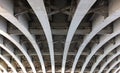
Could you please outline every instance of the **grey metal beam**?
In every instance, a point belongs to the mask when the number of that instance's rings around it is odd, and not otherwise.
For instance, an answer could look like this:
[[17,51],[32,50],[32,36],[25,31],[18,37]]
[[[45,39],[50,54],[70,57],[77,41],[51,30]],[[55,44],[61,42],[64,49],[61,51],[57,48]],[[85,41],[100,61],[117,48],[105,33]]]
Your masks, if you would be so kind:
[[[5,24],[2,25],[2,24],[1,25],[0,29],[1,28],[3,30],[0,31],[1,33],[0,34],[7,38],[8,39],[13,43],[24,53],[26,57],[29,62],[29,64],[30,64],[33,71],[36,72],[34,65],[31,60],[31,59],[27,53],[26,54],[25,48],[24,48],[18,43],[19,41],[18,37],[14,37],[14,39],[12,38],[13,37],[8,34],[4,32],[8,31],[7,30],[6,26],[5,25]],[[11,14],[9,13],[11,12],[7,12],[9,11],[5,10],[3,6],[2,7],[1,9],[1,4],[7,5],[11,5],[12,4],[8,4],[10,3],[6,1],[10,1],[11,0],[0,0],[0,8],[1,12],[0,10],[0,15],[4,17],[9,21],[15,24],[16,25],[17,24],[17,26],[21,28],[20,26],[23,25],[19,23],[15,17]],[[3,1],[5,1],[8,3],[6,4],[4,4]],[[8,8],[8,10],[10,6],[4,6],[7,7],[8,7]],[[2,22],[1,23],[2,23],[6,23],[4,22],[0,21]],[[24,26],[23,28],[25,29]],[[24,29],[20,29],[22,30]],[[11,8],[12,8],[12,7],[11,6]],[[16,22],[17,22],[18,23],[16,23]],[[18,26],[18,24],[19,24],[19,25]],[[24,32],[25,31],[23,31],[23,32]],[[6,8],[6,9],[7,9],[7,8]]]
[[119,63],[120,63],[120,58],[118,61],[114,62],[106,72],[106,73],[110,73],[111,70]]
[[[116,41],[115,45],[111,44],[108,45],[105,49],[104,54],[103,54],[98,57],[96,61],[91,68],[90,73],[93,73],[98,64],[102,61],[107,54],[119,46],[120,46],[120,38],[119,40],[120,36],[119,35],[116,39]],[[109,73],[109,72],[108,71],[108,73]]]
[[[0,36],[0,46],[3,49],[7,52],[16,60],[16,62],[19,64],[24,73],[27,73],[27,71],[26,71],[25,67],[23,65],[21,62],[19,57],[16,57],[16,55],[13,53],[14,51],[12,46],[6,44],[6,46],[4,46],[4,44],[3,44],[3,39],[2,36]],[[7,46],[7,47],[6,46]]]
[[[45,67],[42,55],[38,45],[35,40],[35,39],[30,33],[27,28],[28,28],[27,25],[27,21],[23,18],[20,16],[18,16],[18,19],[13,15],[14,11],[13,12],[13,8],[14,7],[8,6],[13,4],[11,3],[9,3],[7,2],[12,0],[0,0],[0,11],[1,9],[0,15],[10,22],[20,30],[28,39],[34,48],[38,55],[41,65],[41,66],[43,70],[44,71],[45,71]],[[34,65],[31,65],[34,63],[30,63],[34,73],[36,73],[36,71],[34,67]],[[5,1],[6,1],[6,3],[2,2]]]
[[2,61],[0,61],[0,69],[4,70],[3,71],[3,73],[8,73],[7,70],[7,65]]
[[13,73],[17,73],[16,69],[10,62],[10,58],[8,57],[2,56],[2,54],[0,54],[0,58],[13,70]]
[[[43,0],[33,0],[35,1],[31,0],[27,0],[29,4],[30,4],[32,8],[39,20],[44,31],[48,44],[50,54],[50,58],[51,62],[52,73],[55,73],[55,63],[54,60],[55,62],[54,57],[54,49],[52,35],[50,25],[47,14]],[[42,72],[45,73],[45,71]]]
[[104,35],[100,37],[100,42],[99,40],[100,43],[99,44],[95,44],[92,48],[92,50],[90,54],[88,55],[86,59],[80,72],[84,72],[85,68],[95,53],[105,44],[110,40],[120,34],[120,32],[119,27],[120,29],[119,18],[114,24],[113,29],[113,33],[112,34]]
[[35,70],[34,64],[33,64],[31,59],[27,52],[25,47],[21,45],[20,46],[19,40],[19,36],[11,36],[8,34],[7,33],[7,25],[5,21],[5,20],[0,18],[0,34],[10,40],[13,44],[17,46],[18,48],[23,54],[26,58],[30,65],[33,71]]
[[[120,17],[119,13],[120,14],[120,10],[119,10],[119,7],[117,7],[118,6],[120,5],[119,3],[120,3],[120,1],[119,0],[115,0],[114,2],[111,0],[111,1],[109,5],[112,7],[108,10],[112,12],[109,12],[109,14],[110,16],[107,17],[106,19],[110,17],[110,20],[115,20],[116,18]],[[112,51],[114,48],[113,49],[107,49],[107,50],[105,50],[105,53],[102,55],[97,59],[97,62],[92,66],[90,73],[93,73],[94,70],[101,60],[101,59],[103,59],[109,52]],[[119,47],[119,41],[118,41],[119,39],[116,40],[116,44],[115,45],[117,45],[117,42]],[[107,24],[109,21],[107,21]],[[116,2],[117,2],[117,5]],[[115,11],[112,11],[115,10]],[[117,8],[116,7],[117,7]],[[111,14],[112,13],[112,14]],[[118,16],[119,15],[119,16]],[[111,16],[111,17],[110,17]],[[116,17],[115,17],[116,16]],[[115,19],[114,18],[115,18]],[[111,21],[110,22],[111,22]],[[117,46],[116,46],[117,47]],[[111,47],[112,48],[112,47]]]
[[104,16],[98,16],[95,22],[93,22],[93,25],[96,25],[96,27],[92,26],[94,27],[90,33],[91,34],[86,35],[86,36],[83,41],[83,42],[79,47],[78,51],[74,60],[72,68],[72,71],[73,73],[76,66],[78,60],[81,54],[85,47],[96,34],[97,33],[101,30],[97,31],[99,30],[97,29],[101,27],[97,26],[97,23],[99,26],[101,21],[102,23],[104,19]]
[[[69,29],[51,29],[53,35],[67,35],[67,30]],[[86,35],[90,33],[92,29],[87,28],[85,29],[77,29],[74,35]],[[39,29],[30,28],[29,30],[31,34],[36,35],[44,35],[44,34],[43,30]],[[98,33],[96,33],[102,35],[107,34],[111,34],[113,32],[112,29],[108,28],[106,29],[104,29]],[[14,35],[22,35],[22,34],[19,30],[15,29],[8,29],[8,33]]]
[[77,28],[86,14],[88,11],[92,6],[95,2],[97,0],[89,0],[91,1],[85,0],[79,0],[78,6],[73,17],[72,21],[71,21],[67,36],[64,48],[64,50],[62,62],[62,72],[60,73],[64,73],[65,69],[66,59],[67,59],[67,55],[69,48],[71,42],[75,32],[77,29]]
[[6,69],[1,65],[0,64],[0,69],[4,70],[3,71],[3,73],[8,73]]
[[120,55],[119,49],[118,51],[117,49],[117,53],[112,55],[110,58],[108,58],[107,62],[106,62],[103,64],[98,72],[99,73],[101,73],[108,64],[112,61],[119,55]]
[[[109,12],[109,15],[105,20],[104,18],[100,21],[102,22],[97,22],[97,20],[95,24],[97,25],[94,25],[92,30],[90,34],[86,36],[86,37],[83,42],[80,46],[75,58],[73,64],[73,68],[72,66],[73,70],[71,71],[74,71],[75,67],[80,56],[82,52],[86,46],[90,41],[97,33],[108,25],[112,22],[119,18],[120,16],[120,12],[118,8],[118,10],[116,9],[113,11],[112,12],[112,14],[110,14],[111,12]],[[111,9],[111,8],[110,7],[110,9]]]
[[118,73],[118,72],[120,69],[120,67],[118,67],[114,72],[114,73]]

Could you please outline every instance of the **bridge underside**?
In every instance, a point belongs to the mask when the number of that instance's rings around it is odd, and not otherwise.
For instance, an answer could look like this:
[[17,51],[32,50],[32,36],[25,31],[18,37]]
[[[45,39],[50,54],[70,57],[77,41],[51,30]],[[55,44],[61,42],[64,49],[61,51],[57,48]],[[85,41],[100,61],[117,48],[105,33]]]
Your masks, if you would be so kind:
[[0,73],[56,73],[119,73],[120,69],[120,13],[120,0],[0,0]]

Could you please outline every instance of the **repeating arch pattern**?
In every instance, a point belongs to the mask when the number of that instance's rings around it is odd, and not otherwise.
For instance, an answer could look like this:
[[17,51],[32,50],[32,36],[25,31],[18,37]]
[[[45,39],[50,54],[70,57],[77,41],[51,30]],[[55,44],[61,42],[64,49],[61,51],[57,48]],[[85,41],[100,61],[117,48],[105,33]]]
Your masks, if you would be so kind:
[[14,66],[9,62],[9,58],[7,56],[6,58],[0,54],[0,58],[4,61],[5,61],[5,62],[13,71],[13,73],[17,73],[17,72]]
[[[24,73],[27,73],[27,71],[26,70],[22,63],[20,62],[20,59],[19,59],[15,56],[15,54],[12,52],[12,49],[13,49],[9,44],[8,48],[4,46],[2,43],[0,43],[0,47],[2,48],[6,51],[17,61],[18,64],[20,65],[21,68],[21,67]],[[2,39],[1,39],[2,40]],[[9,48],[9,49],[8,49]],[[11,50],[11,51],[10,51]]]
[[106,26],[110,24],[112,22],[118,18],[119,18],[119,12],[120,14],[119,10],[116,10],[115,13],[114,13],[108,17],[104,20],[101,21],[100,24],[98,22],[99,25],[95,27],[94,28],[88,36],[87,35],[84,41],[79,48],[78,53],[77,52],[76,56],[74,60],[73,66],[74,68],[74,64],[75,66],[78,60],[80,55],[85,47],[96,34]]
[[98,72],[99,73],[101,73],[106,66],[113,60],[114,60],[114,58],[118,56],[120,53],[118,51],[117,53],[110,57],[107,62],[104,63]]
[[[0,68],[6,73],[9,66],[12,69],[13,73],[17,73],[19,69],[25,73],[32,73],[30,72],[36,73],[40,72],[46,73],[50,72],[51,73],[67,73],[65,72],[71,73],[75,73],[77,72],[82,73],[86,72],[90,73],[97,72],[99,73],[104,72],[106,66],[118,56],[120,55],[120,53],[118,52],[114,53],[105,60],[108,61],[101,64],[101,61],[112,52],[116,51],[117,46],[119,49],[120,41],[119,37],[120,31],[120,0],[17,0],[19,1],[13,0],[0,0],[0,36],[0,46],[5,50],[1,51],[0,57],[4,60],[7,65],[8,63],[8,67],[6,68],[0,64]],[[105,73],[109,73],[113,67],[117,65],[119,63],[119,59],[118,61],[112,64],[110,68]],[[14,67],[11,63],[11,56],[15,61],[18,67]],[[119,68],[114,71],[114,72],[118,72]],[[104,50],[100,48],[104,47]],[[100,70],[97,68],[100,67]]]
[[[32,62],[31,58],[29,56],[25,50],[25,47],[24,46],[23,47],[18,43],[19,42],[19,40],[17,36],[16,37],[14,35],[12,39],[12,36],[11,36],[8,34],[6,33],[7,28],[6,28],[6,24],[4,23],[4,21],[1,21],[1,24],[0,24],[1,26],[0,26],[1,30],[0,30],[0,34],[10,40],[12,43],[14,43],[22,52],[25,56],[27,58],[28,61],[31,66],[32,70],[34,71],[35,70],[34,64]],[[2,22],[3,22],[3,23]],[[14,38],[14,39],[13,39]]]
[[[110,52],[114,49],[118,47],[120,44],[120,43],[116,41],[116,44],[115,45],[111,45],[107,46],[106,50],[105,48],[105,53],[104,54],[99,56],[97,60],[93,65],[91,69],[90,73],[92,73],[97,66],[104,57]],[[117,40],[118,40],[118,39],[117,38]]]
[[86,66],[94,54],[107,42],[114,37],[118,35],[119,35],[120,32],[118,28],[117,30],[117,26],[119,29],[119,24],[115,24],[114,28],[112,29],[115,29],[113,33],[109,35],[102,36],[101,38],[101,42],[97,45],[93,46],[91,53],[88,55],[86,59],[80,72],[83,72]]
[[[38,55],[41,65],[41,67],[42,67],[43,71],[45,73],[46,71],[45,71],[45,66],[44,66],[43,58],[42,58],[41,52],[40,52],[39,48],[36,42],[35,42],[35,40],[32,35],[29,33],[29,31],[27,30],[27,27],[25,27],[27,24],[26,24],[26,21],[22,21],[23,19],[20,17],[20,20],[19,21],[14,17],[13,14],[9,13],[8,11],[3,8],[3,7],[0,7],[0,9],[1,11],[4,11],[0,13],[1,16],[2,16],[16,26],[20,31],[23,32],[23,34],[26,36],[32,44],[36,51]],[[35,72],[36,73],[36,70],[34,69],[33,72]],[[7,2],[8,0],[6,0]],[[12,9],[11,7],[10,9]],[[20,22],[22,22],[21,24]],[[34,66],[31,66],[34,67]],[[20,21],[20,20],[22,20]],[[6,4],[5,5],[6,5]]]
[[111,67],[105,72],[108,73],[109,73],[113,67],[114,68],[119,62],[120,64],[120,60],[117,61],[111,65]]

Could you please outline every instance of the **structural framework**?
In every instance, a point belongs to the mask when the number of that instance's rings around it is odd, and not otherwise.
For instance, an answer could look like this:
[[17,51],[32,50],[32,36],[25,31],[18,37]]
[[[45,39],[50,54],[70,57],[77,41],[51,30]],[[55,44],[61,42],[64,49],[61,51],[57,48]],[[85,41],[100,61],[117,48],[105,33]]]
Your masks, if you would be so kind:
[[119,73],[120,71],[120,0],[0,0],[0,73]]

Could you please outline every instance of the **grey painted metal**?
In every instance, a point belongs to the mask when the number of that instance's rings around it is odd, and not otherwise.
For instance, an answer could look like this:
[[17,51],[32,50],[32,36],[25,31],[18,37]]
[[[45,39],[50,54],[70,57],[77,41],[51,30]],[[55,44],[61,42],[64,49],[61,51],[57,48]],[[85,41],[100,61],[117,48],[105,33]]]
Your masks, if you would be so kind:
[[108,52],[109,53],[120,45],[120,38],[119,40],[120,37],[117,37],[116,42],[116,44],[115,45],[111,44],[108,45],[104,50],[104,54],[103,54],[98,57],[96,61],[91,68],[90,73],[93,73],[98,64],[100,63],[105,56],[107,56]]
[[[73,67],[71,68],[75,68],[74,64],[75,65],[76,65],[81,54],[83,50],[93,37],[101,30],[112,22],[120,17],[120,10],[119,9],[114,11],[113,12],[113,13],[109,15],[106,19],[100,22],[97,22],[97,25],[94,26],[92,31],[91,31],[89,35],[88,34],[79,48],[78,52],[77,53],[73,63]],[[73,69],[72,72],[73,73]],[[98,26],[98,24],[99,24],[99,25]]]
[[0,69],[4,70],[3,71],[3,73],[8,73],[6,68],[4,66],[0,65]]
[[110,73],[111,70],[119,63],[120,63],[120,58],[119,60],[113,63],[110,67],[105,73]]
[[117,52],[117,53],[110,57],[107,61],[107,62],[104,63],[98,72],[99,73],[101,73],[108,64],[113,60],[114,60],[114,58],[118,56],[119,54],[120,56],[120,52]]
[[43,0],[27,0],[28,2],[31,6],[36,15],[41,23],[42,26],[46,36],[47,40],[50,53],[51,64],[52,72],[53,73],[55,73],[55,64],[54,60],[55,62],[54,57],[54,51],[53,42],[51,30],[50,25],[47,14]]
[[114,73],[118,73],[118,72],[120,69],[120,67],[118,67],[114,72]]
[[8,73],[7,70],[7,66],[4,61],[1,60],[0,63],[0,69],[3,70],[3,73]]
[[[115,29],[113,34],[112,34],[108,35],[110,37],[107,38],[107,35],[106,37],[104,40],[103,38],[103,42],[105,39],[111,38],[112,36],[113,35],[113,37],[116,36],[120,34],[120,29],[119,31],[120,25],[120,23],[118,22],[120,22],[118,18],[117,22],[116,20],[114,24],[114,29]],[[98,73],[101,73],[103,70],[107,65],[109,63],[117,56],[120,54],[119,52],[117,53],[107,60],[107,63],[106,61],[100,69]]]
[[5,22],[6,21],[0,18],[0,34],[8,39],[14,44],[18,47],[19,50],[23,53],[31,67],[33,71],[37,71],[35,69],[35,67],[30,57],[25,49],[27,49],[25,47],[20,45],[19,42],[19,38],[18,40],[19,37],[18,36],[14,37],[16,36],[11,36],[8,34],[7,33],[7,26]]
[[[14,18],[16,17],[7,10],[6,9],[6,7],[8,8],[7,9],[13,10],[14,9],[9,6],[8,6],[4,7],[4,6],[1,7],[0,5],[0,11],[1,9],[0,15],[2,16],[14,25],[26,36],[32,45],[35,49],[36,53],[37,52],[39,60],[40,60],[41,66],[44,73],[46,72],[45,69],[45,67],[42,55],[38,45],[35,40],[35,39],[30,33],[27,29],[28,27],[27,28],[27,23],[26,22],[23,18],[19,17],[19,22],[17,18]],[[34,69],[33,66],[34,68],[33,64],[31,67],[33,68],[33,72],[36,73],[35,67]],[[5,5],[9,5],[10,4],[6,4],[2,3],[2,0],[0,3],[1,3]],[[10,0],[6,0],[4,1],[8,1]],[[31,63],[30,62],[30,64],[31,64]]]
[[9,62],[9,58],[8,57],[4,57],[1,53],[0,55],[0,58],[13,70],[13,73],[17,73],[17,72],[14,66]]
[[[120,10],[118,6],[120,5],[119,2],[120,4],[119,0],[115,0],[115,1],[110,0],[113,1],[109,3],[111,4],[109,4],[111,8],[110,7],[109,12],[110,10],[109,15],[106,19],[109,18],[107,19],[111,18],[109,19],[112,20],[112,21],[116,19],[119,17],[120,17]],[[105,57],[108,53],[110,51],[112,51],[108,49],[108,51],[106,51],[104,55],[102,55],[98,58],[96,63],[92,66],[90,73],[92,73],[96,67],[97,65],[98,63],[99,65],[100,60]],[[109,23],[109,21],[106,22]],[[117,1],[117,5],[116,3]],[[105,23],[105,25],[106,25],[106,24]],[[100,57],[101,57],[101,58],[100,59]],[[110,22],[111,22],[111,21],[110,21]]]
[[102,36],[100,40],[100,42],[97,46],[96,44],[92,47],[92,51],[91,52],[87,57],[84,63],[80,72],[83,73],[87,65],[93,56],[93,54],[94,56],[96,52],[106,43],[111,39],[120,34],[120,29],[119,31],[120,26],[119,21],[118,19],[115,24],[114,22],[114,26],[113,29],[114,29],[112,34]]
[[[16,61],[20,66],[24,73],[28,73],[27,72],[24,66],[21,62],[19,58],[20,57],[18,57],[13,53],[14,51],[12,46],[8,45],[4,46],[3,43],[3,39],[4,38],[0,37],[0,47],[10,54]],[[6,46],[7,46],[7,47],[6,48]]]
[[78,6],[73,17],[72,21],[71,21],[67,36],[65,43],[63,56],[62,63],[62,71],[60,72],[64,73],[65,71],[65,67],[67,56],[69,49],[69,47],[75,32],[77,29],[77,28],[86,14],[91,7],[96,1],[97,0],[89,0],[91,1],[85,0],[80,0],[78,4]]

